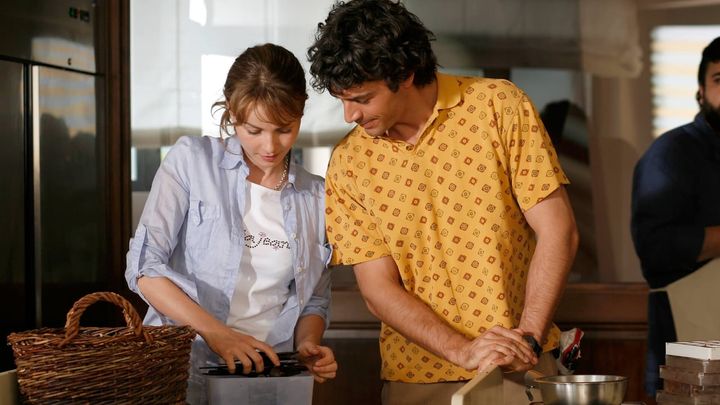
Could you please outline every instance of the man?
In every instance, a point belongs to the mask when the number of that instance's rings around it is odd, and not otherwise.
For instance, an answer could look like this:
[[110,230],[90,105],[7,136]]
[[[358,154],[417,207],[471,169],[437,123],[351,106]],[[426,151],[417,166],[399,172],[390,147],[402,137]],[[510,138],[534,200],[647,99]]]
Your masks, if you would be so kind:
[[555,373],[554,360],[547,352],[558,345],[559,330],[551,322],[579,241],[574,220],[563,185],[567,183],[547,134],[527,96],[509,81],[451,76],[437,73],[437,63],[429,42],[435,37],[402,4],[386,0],[356,0],[335,5],[324,23],[319,24],[315,42],[308,52],[315,89],[328,91],[343,102],[345,121],[358,124],[334,149],[326,176],[327,232],[334,249],[332,263],[353,265],[358,285],[370,311],[383,321],[379,346],[382,356],[383,402],[387,404],[449,404],[451,395],[479,371],[499,364],[506,372],[506,403],[527,402],[521,381],[525,371],[537,366],[544,373]]
[[[678,322],[685,319],[673,319],[673,314],[688,298],[676,294],[673,288],[687,281],[687,276],[694,274],[711,259],[720,256],[720,38],[716,38],[704,49],[699,67],[697,99],[700,109],[693,122],[672,130],[660,136],[650,147],[637,164],[634,174],[632,198],[632,234],[636,250],[641,262],[643,274],[651,289],[648,306],[648,347],[646,369],[646,391],[652,396],[661,386],[658,366],[665,363],[665,343],[678,340],[678,329]],[[701,313],[710,310],[708,306],[697,308]],[[698,290],[691,287],[691,293]]]

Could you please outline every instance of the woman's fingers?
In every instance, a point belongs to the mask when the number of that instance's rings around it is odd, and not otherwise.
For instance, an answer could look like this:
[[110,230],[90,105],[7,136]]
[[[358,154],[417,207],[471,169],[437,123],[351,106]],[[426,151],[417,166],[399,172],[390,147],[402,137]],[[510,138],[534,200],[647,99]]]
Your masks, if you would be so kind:
[[314,364],[316,367],[320,367],[335,364],[335,367],[337,367],[337,363],[335,361],[334,355],[331,349],[327,347],[322,346],[318,346],[315,354],[318,358]]
[[313,366],[311,370],[318,374],[327,374],[332,373],[333,377],[336,372],[338,368],[337,363],[333,363],[328,365],[322,366]]
[[313,373],[312,373],[316,381],[321,383],[327,381],[328,379],[332,379],[336,377],[336,371],[332,371],[318,372],[313,369]]
[[235,364],[235,356],[231,353],[227,353],[227,354],[222,356],[222,357],[226,364],[228,369],[229,374],[234,374],[236,369]]
[[271,361],[275,366],[280,366],[280,360],[278,356],[274,350],[270,346],[263,342],[255,340],[255,347],[266,354]]
[[310,363],[315,364],[315,361],[323,355],[322,347],[315,344],[307,341],[300,344],[297,349],[299,354],[300,359],[305,363]]
[[263,359],[259,352],[258,352],[253,348],[249,348],[251,349],[244,352],[244,353],[250,360],[247,362],[241,360],[243,364],[244,373],[247,374],[252,371],[252,364],[254,364],[254,368],[256,372],[261,373],[264,368],[264,364]]
[[228,362],[226,358],[229,373],[235,373],[236,367],[236,361],[242,365],[242,374],[249,374],[252,369],[252,360],[247,354],[242,351],[234,351],[231,361]]
[[327,347],[311,344],[306,345],[302,345],[298,349],[305,358],[304,362],[305,362],[309,370],[313,375],[316,382],[321,383],[333,378],[335,378],[338,367],[331,349]]

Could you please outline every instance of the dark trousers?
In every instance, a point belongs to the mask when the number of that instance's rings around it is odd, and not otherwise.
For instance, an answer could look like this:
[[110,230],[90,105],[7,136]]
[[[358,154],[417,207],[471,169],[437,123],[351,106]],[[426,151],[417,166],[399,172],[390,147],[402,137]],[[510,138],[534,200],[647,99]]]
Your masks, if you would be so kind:
[[648,395],[654,397],[658,389],[662,389],[662,381],[659,377],[659,366],[665,364],[665,343],[677,341],[676,332],[669,300],[666,292],[662,291],[650,293],[648,299],[648,335],[645,380],[645,389]]

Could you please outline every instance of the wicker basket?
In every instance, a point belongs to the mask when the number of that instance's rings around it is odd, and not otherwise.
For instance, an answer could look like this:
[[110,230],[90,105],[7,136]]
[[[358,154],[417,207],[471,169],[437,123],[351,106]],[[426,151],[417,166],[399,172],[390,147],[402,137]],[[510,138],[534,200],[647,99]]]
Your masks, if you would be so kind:
[[[70,403],[114,404],[123,403],[145,404],[156,403],[184,403],[187,385],[190,351],[195,332],[189,327],[163,326],[143,326],[140,317],[130,303],[118,294],[107,292],[98,292],[85,296],[76,302],[68,313],[65,328],[44,328],[8,335],[8,341],[13,349],[22,399],[27,403],[35,404]],[[122,308],[127,327],[79,327],[79,320],[86,308],[99,300],[108,301]]]

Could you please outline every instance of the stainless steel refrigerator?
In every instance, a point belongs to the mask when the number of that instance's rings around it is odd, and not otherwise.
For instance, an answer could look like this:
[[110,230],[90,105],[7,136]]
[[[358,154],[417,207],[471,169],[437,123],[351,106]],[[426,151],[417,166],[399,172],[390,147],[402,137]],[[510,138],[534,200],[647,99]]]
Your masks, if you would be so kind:
[[104,76],[97,63],[96,40],[101,30],[96,19],[96,3],[91,0],[5,0],[0,10],[0,303],[0,370],[13,368],[5,338],[9,332],[44,326],[63,326],[65,314],[74,300],[86,292],[105,288],[108,278],[102,266],[104,244],[106,147],[103,127],[104,97],[102,93]]

